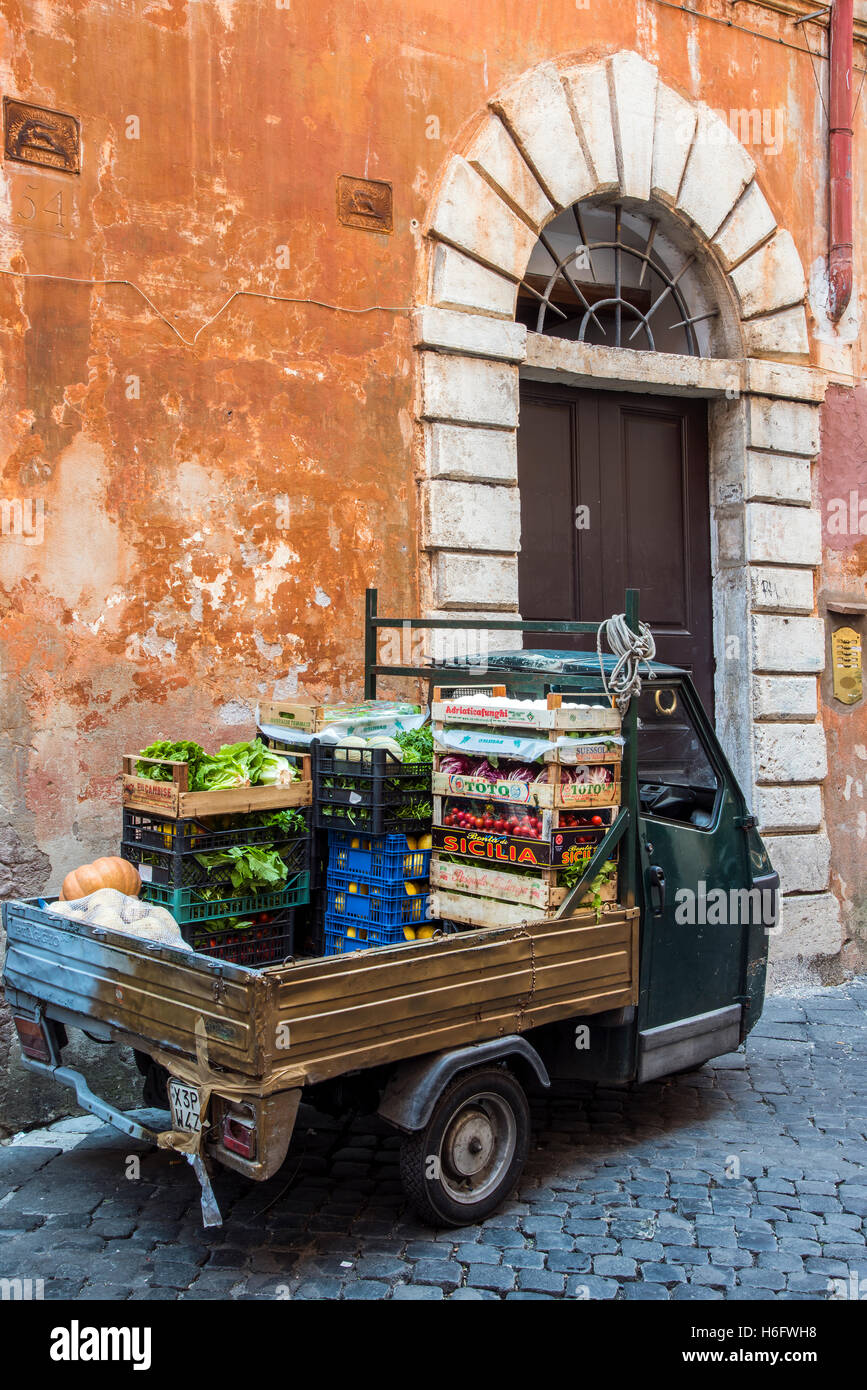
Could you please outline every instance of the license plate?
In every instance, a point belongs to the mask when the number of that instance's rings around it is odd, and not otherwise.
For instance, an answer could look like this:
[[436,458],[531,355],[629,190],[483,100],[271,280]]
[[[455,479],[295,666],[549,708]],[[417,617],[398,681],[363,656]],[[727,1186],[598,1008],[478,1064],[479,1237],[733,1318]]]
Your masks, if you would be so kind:
[[171,1077],[168,1086],[173,1125],[175,1129],[190,1133],[198,1133],[201,1129],[200,1102],[198,1089]]

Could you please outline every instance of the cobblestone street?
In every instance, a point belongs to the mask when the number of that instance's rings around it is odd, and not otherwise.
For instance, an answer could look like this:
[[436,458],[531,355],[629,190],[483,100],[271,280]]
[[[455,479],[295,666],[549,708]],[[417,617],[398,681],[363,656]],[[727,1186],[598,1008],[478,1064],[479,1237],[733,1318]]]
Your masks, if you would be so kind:
[[516,1198],[482,1226],[436,1233],[420,1225],[408,1210],[397,1178],[398,1139],[376,1120],[359,1120],[345,1126],[309,1111],[302,1113],[286,1165],[269,1183],[254,1186],[223,1172],[214,1183],[226,1224],[203,1231],[195,1176],[184,1161],[134,1142],[88,1119],[71,1119],[0,1147],[0,1278],[43,1280],[46,1299],[598,1299],[679,1300],[852,1298],[867,1291],[867,978],[845,986],[771,1000],[746,1049],[671,1080],[625,1091],[602,1088],[535,1103],[535,1142]]

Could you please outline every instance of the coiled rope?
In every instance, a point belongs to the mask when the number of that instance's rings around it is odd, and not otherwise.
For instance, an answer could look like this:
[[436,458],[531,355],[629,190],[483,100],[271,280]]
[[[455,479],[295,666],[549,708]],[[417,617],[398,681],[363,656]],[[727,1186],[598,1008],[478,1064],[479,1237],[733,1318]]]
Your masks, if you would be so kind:
[[[640,666],[644,662],[648,679],[654,679],[654,674],[649,664],[656,655],[655,643],[650,628],[641,621],[637,635],[628,625],[625,614],[615,615],[601,623],[597,632],[597,652],[603,686],[607,696],[614,699],[621,714],[625,713],[632,697],[640,694],[642,684]],[[601,647],[603,633],[611,652],[617,659],[610,675],[606,677]]]

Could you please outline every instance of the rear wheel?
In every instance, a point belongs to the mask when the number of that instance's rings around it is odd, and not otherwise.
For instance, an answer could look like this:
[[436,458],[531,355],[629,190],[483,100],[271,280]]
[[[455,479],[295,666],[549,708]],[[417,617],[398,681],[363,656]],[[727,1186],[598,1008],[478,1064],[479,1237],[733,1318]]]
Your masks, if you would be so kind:
[[510,1072],[499,1067],[464,1074],[451,1083],[441,1095],[425,1128],[404,1140],[401,1151],[401,1179],[407,1196],[421,1219],[432,1226],[460,1226],[474,1223],[490,1215],[512,1191],[520,1175],[529,1149],[530,1125],[529,1107],[522,1087]]

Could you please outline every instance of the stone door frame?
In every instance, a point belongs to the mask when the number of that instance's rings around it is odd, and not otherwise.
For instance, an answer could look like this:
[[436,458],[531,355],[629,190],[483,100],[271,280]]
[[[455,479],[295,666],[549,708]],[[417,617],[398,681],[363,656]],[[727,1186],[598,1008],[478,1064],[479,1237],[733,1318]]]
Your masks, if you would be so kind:
[[[520,526],[516,441],[520,376],[610,389],[695,394],[709,398],[711,525],[718,726],[723,744],[756,812],[785,891],[783,927],[771,943],[780,962],[837,954],[841,944],[839,905],[829,890],[830,850],[824,819],[822,784],[827,772],[825,738],[818,707],[818,678],[825,664],[824,626],[815,603],[815,573],[821,559],[821,520],[812,480],[826,376],[809,364],[804,270],[790,233],[779,226],[759,186],[753,159],[714,112],[663,84],[655,67],[629,50],[590,62],[567,58],[534,66],[492,99],[443,168],[424,229],[414,325],[417,354],[416,453],[420,492],[422,605],[427,614],[517,615]],[[703,358],[598,347],[529,333],[514,321],[517,289],[540,230],[565,207],[596,195],[663,209],[690,237],[714,286],[729,355]]]

